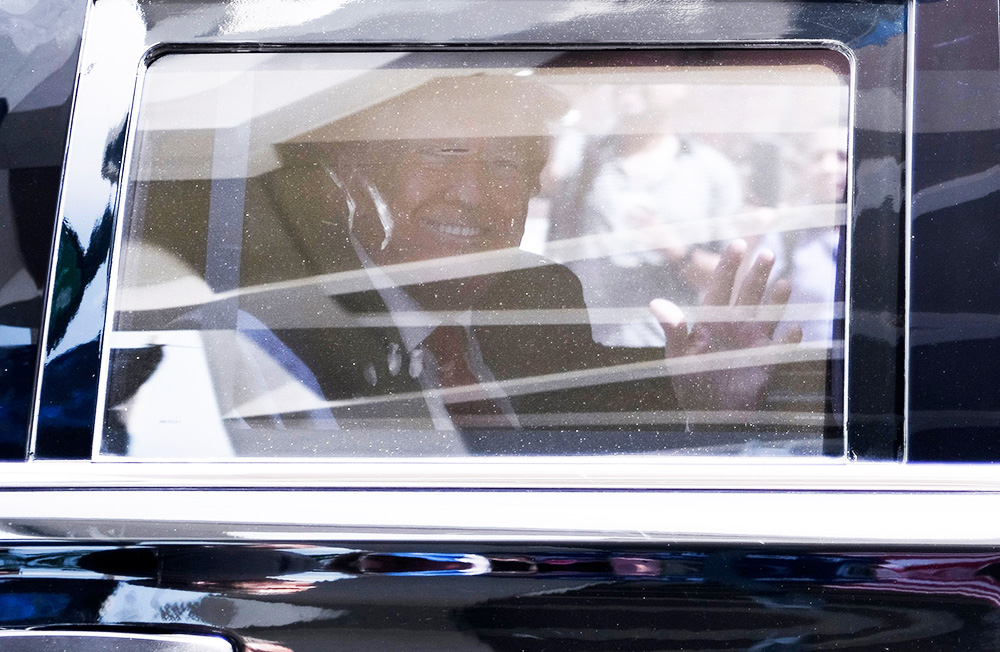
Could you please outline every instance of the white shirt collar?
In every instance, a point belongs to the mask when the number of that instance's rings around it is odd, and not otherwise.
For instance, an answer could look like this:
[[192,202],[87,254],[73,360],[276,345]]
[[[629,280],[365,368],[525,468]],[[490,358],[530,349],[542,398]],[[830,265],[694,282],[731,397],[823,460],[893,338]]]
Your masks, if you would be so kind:
[[384,272],[370,257],[364,248],[351,233],[350,240],[358,256],[363,268],[372,280],[386,306],[403,342],[405,348],[409,353],[418,347],[442,321],[438,320],[429,320],[424,324],[417,326],[410,324],[400,324],[399,315],[407,313],[412,314],[424,312],[422,307],[405,289],[396,285],[389,275]]

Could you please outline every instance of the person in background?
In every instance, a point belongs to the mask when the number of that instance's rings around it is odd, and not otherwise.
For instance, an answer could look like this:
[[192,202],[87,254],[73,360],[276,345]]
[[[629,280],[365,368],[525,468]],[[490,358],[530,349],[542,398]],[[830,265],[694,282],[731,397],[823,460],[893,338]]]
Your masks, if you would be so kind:
[[[685,85],[674,84],[657,87],[625,87],[616,89],[611,101],[615,108],[616,124],[609,126],[610,135],[595,139],[583,149],[578,177],[573,184],[567,184],[556,199],[552,233],[556,237],[606,236],[584,238],[588,256],[569,265],[582,281],[590,308],[633,309],[647,305],[648,288],[654,287],[680,305],[695,305],[705,292],[722,248],[716,243],[727,236],[716,219],[736,212],[741,206],[742,187],[735,168],[724,155],[708,145],[674,131],[671,116],[688,91]],[[627,319],[595,326],[595,336],[604,344],[622,346],[662,346],[664,335],[655,319],[649,315],[640,319]]]

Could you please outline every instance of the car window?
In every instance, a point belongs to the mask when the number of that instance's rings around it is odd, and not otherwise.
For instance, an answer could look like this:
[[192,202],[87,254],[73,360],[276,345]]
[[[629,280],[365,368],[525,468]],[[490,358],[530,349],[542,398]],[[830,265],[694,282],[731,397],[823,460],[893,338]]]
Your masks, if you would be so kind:
[[322,457],[615,454],[823,455],[824,448],[843,451],[844,289],[851,75],[849,59],[837,49],[701,49],[635,51],[222,53],[166,54],[148,66],[139,95],[109,333],[106,339],[101,453],[143,457]]

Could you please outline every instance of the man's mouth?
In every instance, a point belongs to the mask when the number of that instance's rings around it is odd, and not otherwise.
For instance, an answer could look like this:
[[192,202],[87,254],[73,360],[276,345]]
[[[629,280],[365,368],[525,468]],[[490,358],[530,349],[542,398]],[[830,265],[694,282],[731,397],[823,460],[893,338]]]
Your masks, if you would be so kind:
[[486,229],[480,227],[441,222],[429,219],[423,219],[421,222],[422,226],[444,235],[456,238],[467,239],[477,239],[482,237],[486,233]]

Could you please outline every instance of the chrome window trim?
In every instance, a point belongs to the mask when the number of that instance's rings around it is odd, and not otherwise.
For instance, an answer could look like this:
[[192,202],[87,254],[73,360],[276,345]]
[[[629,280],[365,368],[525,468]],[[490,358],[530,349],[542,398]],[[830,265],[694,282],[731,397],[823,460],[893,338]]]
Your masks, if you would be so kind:
[[76,650],[86,650],[90,652],[233,652],[234,644],[218,635],[204,635],[118,631],[96,631],[47,629],[43,630],[0,630],[0,650],[7,652],[58,652]]
[[914,118],[915,106],[916,50],[916,32],[917,16],[915,0],[907,0],[907,19],[909,27],[907,34],[906,76],[910,82],[906,86],[904,180],[903,199],[904,205],[903,236],[903,355],[902,456],[901,460],[904,464],[909,461],[909,439],[911,380],[910,372],[911,362],[911,276],[913,215],[912,211],[913,189],[913,158],[915,130]]
[[626,458],[610,464],[600,458],[530,457],[514,461],[435,459],[393,461],[353,460],[338,463],[309,461],[283,462],[143,462],[97,463],[86,461],[44,461],[0,463],[0,491],[21,489],[302,489],[443,490],[565,490],[572,491],[615,490],[754,492],[766,501],[766,492],[792,491],[954,493],[979,493],[1000,492],[1000,476],[992,464],[905,464],[893,462],[850,463],[832,459],[800,460],[725,460],[702,458],[699,462],[679,463],[652,458]]
[[989,516],[1000,510],[1000,492],[856,492],[790,491],[763,494],[745,491],[369,491],[207,491],[175,490],[85,491],[77,490],[0,490],[0,539],[15,544],[48,541],[221,541],[253,543],[351,541],[578,543],[668,544],[672,543],[894,547],[947,546],[954,549],[1000,545],[1000,521]]
[[[856,118],[857,60],[854,51],[842,42],[829,39],[766,39],[757,41],[717,42],[688,42],[616,44],[567,44],[505,43],[487,46],[442,43],[431,45],[422,44],[402,47],[387,44],[361,45],[335,43],[321,45],[319,52],[377,52],[391,50],[403,53],[440,51],[481,52],[508,52],[656,50],[666,51],[692,49],[721,50],[782,50],[823,49],[839,53],[845,57],[849,69],[847,111],[848,157],[846,211],[847,219],[844,232],[844,332],[842,346],[843,359],[841,397],[843,408],[830,414],[841,422],[842,457],[849,455],[848,429],[849,409],[848,383],[851,335],[851,309],[852,219],[854,208],[854,149]],[[130,177],[143,84],[148,67],[162,56],[188,53],[234,53],[242,50],[226,43],[193,49],[182,44],[160,43],[152,46],[142,55],[135,78],[135,84],[126,127],[126,137],[118,191],[114,200],[116,221],[110,256],[106,306],[114,306],[120,277],[128,192],[125,181]],[[152,461],[144,458],[134,457],[121,458],[101,453],[106,404],[111,342],[102,335],[113,331],[115,311],[106,308],[102,330],[100,369],[97,380],[97,401],[91,459],[102,461]],[[309,51],[290,43],[272,45],[261,50],[271,53]],[[672,456],[672,462],[684,462],[688,455],[682,453]],[[37,431],[34,427],[31,434],[32,454]],[[605,464],[614,463],[609,456],[604,459]],[[333,458],[317,458],[323,461],[337,461]],[[418,462],[428,458],[408,458]]]

